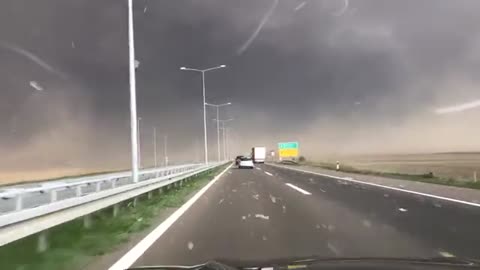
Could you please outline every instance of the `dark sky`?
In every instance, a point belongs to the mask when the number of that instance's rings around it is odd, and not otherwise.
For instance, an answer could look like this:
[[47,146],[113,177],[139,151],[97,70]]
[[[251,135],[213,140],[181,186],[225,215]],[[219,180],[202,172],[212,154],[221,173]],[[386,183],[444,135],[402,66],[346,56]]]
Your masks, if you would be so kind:
[[[476,0],[354,0],[279,0],[134,0],[136,55],[140,65],[137,71],[138,113],[142,118],[142,148],[147,162],[151,162],[152,127],[157,125],[159,135],[168,134],[171,159],[179,162],[201,156],[202,126],[201,82],[199,74],[179,71],[180,66],[203,68],[224,64],[229,68],[206,73],[207,101],[211,103],[233,102],[232,106],[222,109],[222,118],[235,118],[231,125],[235,151],[243,152],[255,144],[273,147],[277,141],[299,140],[305,155],[316,156],[324,153],[480,150],[480,143],[471,135],[477,132],[479,109],[444,116],[434,115],[434,109],[479,99],[480,41],[480,2]],[[127,17],[127,1],[59,0],[4,0],[0,5],[0,92],[0,150],[13,154],[1,157],[8,166],[54,166],[107,167],[128,165],[129,139]],[[254,40],[244,52],[238,52],[258,26],[270,8],[271,14]],[[209,121],[211,159],[215,158],[215,131],[213,121]],[[38,92],[29,83],[35,82],[44,89]],[[213,109],[209,109],[209,120],[215,117]]]

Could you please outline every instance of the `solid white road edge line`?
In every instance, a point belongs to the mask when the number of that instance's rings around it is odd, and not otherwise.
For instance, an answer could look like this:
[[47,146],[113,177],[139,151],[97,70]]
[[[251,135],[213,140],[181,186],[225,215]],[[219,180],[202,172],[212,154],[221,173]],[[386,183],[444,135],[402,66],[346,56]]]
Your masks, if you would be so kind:
[[269,172],[265,171],[264,173],[270,176],[272,176],[274,175]]
[[303,193],[305,195],[311,195],[311,193],[300,188],[290,183],[286,183],[286,185],[298,191],[299,192]]
[[425,193],[415,191],[388,186],[356,180],[350,178],[344,177],[339,177],[320,173],[303,170],[270,164],[268,165],[286,169],[291,170],[322,176],[347,181],[374,186],[383,188],[393,190],[424,196],[438,199],[448,201],[464,204],[472,206],[480,207],[480,204],[461,200],[446,197]]
[[123,270],[129,268],[157,239],[161,237],[163,233],[195,203],[225,172],[231,168],[233,164],[231,164],[198,192],[194,196],[178,209],[157,227],[131,249],[121,258],[114,264],[108,270]]

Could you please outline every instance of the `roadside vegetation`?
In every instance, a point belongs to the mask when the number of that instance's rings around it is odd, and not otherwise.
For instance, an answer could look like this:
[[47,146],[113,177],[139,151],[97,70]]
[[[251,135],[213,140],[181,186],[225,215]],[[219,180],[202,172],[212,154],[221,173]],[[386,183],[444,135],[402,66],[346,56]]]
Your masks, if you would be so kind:
[[88,229],[84,228],[81,218],[48,230],[48,238],[49,246],[47,250],[40,253],[36,251],[38,236],[34,235],[4,246],[0,247],[0,269],[34,270],[83,269],[97,256],[102,255],[114,250],[120,244],[128,241],[132,236],[145,230],[158,223],[158,216],[165,214],[167,209],[178,208],[195,192],[203,187],[228,165],[224,165],[196,176],[180,185],[175,186],[171,185],[169,189],[164,187],[161,194],[157,191],[153,193],[152,198],[148,199],[146,195],[139,199],[135,208],[132,201],[123,202],[117,216],[113,218],[112,207],[92,214],[92,226]]
[[[411,174],[391,172],[385,172],[370,170],[359,169],[352,166],[342,164],[339,171],[348,173],[352,173],[366,175],[371,175],[391,178],[404,180],[408,180],[429,183],[452,186],[475,189],[480,189],[480,182],[471,181],[465,180],[461,180],[450,177],[449,178],[436,176],[433,172],[428,172],[421,174]],[[299,162],[299,165],[306,165],[336,171],[336,164],[323,162],[312,162],[304,160],[303,162]]]

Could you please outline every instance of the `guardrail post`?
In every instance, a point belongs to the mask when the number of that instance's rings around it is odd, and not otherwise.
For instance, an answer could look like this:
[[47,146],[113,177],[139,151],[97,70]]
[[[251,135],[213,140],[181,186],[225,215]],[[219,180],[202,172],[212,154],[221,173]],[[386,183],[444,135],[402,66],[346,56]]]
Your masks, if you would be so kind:
[[48,242],[47,235],[47,231],[43,231],[39,233],[38,238],[36,251],[40,253],[46,251],[48,248]]
[[97,192],[101,191],[101,182],[97,182],[95,187],[95,191]]
[[163,187],[160,187],[158,190],[159,195],[163,193]]
[[116,187],[116,179],[111,179],[111,185],[112,189]]
[[53,202],[57,201],[57,190],[51,190],[50,193],[50,201]]
[[22,194],[21,196],[20,194],[16,196],[15,205],[15,207],[16,211],[22,210],[23,204],[23,199]]
[[152,199],[152,192],[150,192],[152,191],[148,192],[147,197],[149,198],[147,199]]
[[84,228],[88,229],[92,227],[92,219],[91,214],[90,214],[83,216],[83,222]]
[[118,214],[120,209],[120,205],[119,204],[115,204],[114,206],[113,204],[113,217],[117,217]]
[[138,197],[135,197],[133,200],[133,207],[136,207],[138,202]]
[[80,184],[78,187],[77,185],[76,192],[76,196],[78,197],[82,196],[82,187]]

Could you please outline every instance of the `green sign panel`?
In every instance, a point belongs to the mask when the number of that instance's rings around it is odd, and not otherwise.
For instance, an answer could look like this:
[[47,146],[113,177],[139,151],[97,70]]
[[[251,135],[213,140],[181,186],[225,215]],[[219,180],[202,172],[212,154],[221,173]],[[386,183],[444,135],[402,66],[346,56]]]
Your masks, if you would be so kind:
[[278,148],[281,149],[298,149],[298,142],[286,142],[282,143],[278,143]]

